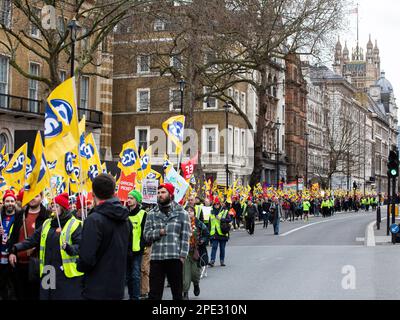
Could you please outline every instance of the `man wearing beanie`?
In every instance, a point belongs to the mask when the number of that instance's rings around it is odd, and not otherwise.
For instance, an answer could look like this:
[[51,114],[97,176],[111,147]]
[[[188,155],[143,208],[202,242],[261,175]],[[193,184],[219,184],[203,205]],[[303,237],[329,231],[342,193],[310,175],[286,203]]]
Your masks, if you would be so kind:
[[150,267],[150,287],[149,300],[161,300],[163,295],[165,276],[167,276],[171,289],[174,300],[182,300],[183,282],[183,264],[188,254],[189,248],[189,241],[191,234],[191,227],[188,213],[178,204],[174,200],[174,187],[171,183],[160,184],[158,191],[158,205],[153,209],[149,213],[146,221],[144,235],[146,240],[153,242],[152,249]]
[[9,300],[14,298],[14,293],[15,273],[12,269],[8,261],[9,249],[7,245],[8,240],[11,236],[13,229],[14,222],[17,214],[16,203],[16,196],[10,189],[4,193],[3,198],[3,206],[1,209],[0,240],[1,238],[0,247],[0,298],[3,300]]
[[122,206],[118,198],[114,198],[115,188],[115,180],[110,174],[100,174],[93,181],[92,185],[95,207],[89,216],[85,219],[82,232],[82,240],[79,257],[77,265],[80,272],[84,272],[83,287],[83,298],[93,300],[123,300],[125,292],[127,256],[129,244],[129,235],[132,229],[132,225],[129,220],[129,212],[126,208]]
[[[44,221],[43,225],[38,229],[36,229],[33,235],[22,242],[15,244],[10,251],[14,253],[34,248],[39,252],[40,263],[39,270],[39,275],[41,280],[46,276],[46,281],[41,281],[40,289],[40,300],[77,300],[81,299],[82,285],[82,273],[77,271],[76,260],[79,252],[79,248],[81,240],[81,222],[72,215],[69,210],[69,196],[66,192],[54,198],[54,216]],[[52,281],[49,276],[55,276]]]
[[[30,250],[19,251],[17,255],[11,254],[9,256],[10,263],[12,264],[16,273],[15,291],[17,300],[39,300],[40,280],[38,271],[39,267],[39,254],[38,249],[34,248]],[[22,214],[17,214],[15,220],[12,234],[11,235],[8,246],[11,248],[17,243],[22,242],[33,235],[36,230],[40,229],[45,220],[51,215],[51,211],[46,209],[42,203],[43,197],[43,193],[41,192],[32,199],[22,211]],[[20,191],[19,196],[22,201],[23,191]]]
[[128,195],[127,206],[129,213],[129,219],[131,222],[133,228],[129,238],[127,266],[127,277],[126,275],[129,296],[131,300],[139,300],[141,287],[141,264],[144,251],[146,244],[143,237],[143,234],[147,212],[141,208],[142,200],[142,194],[136,190],[132,190]]

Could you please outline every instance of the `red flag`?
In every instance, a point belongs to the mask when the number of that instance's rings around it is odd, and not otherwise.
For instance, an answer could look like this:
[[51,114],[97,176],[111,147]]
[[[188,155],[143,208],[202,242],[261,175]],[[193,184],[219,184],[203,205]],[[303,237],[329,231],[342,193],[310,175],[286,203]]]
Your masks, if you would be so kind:
[[196,154],[196,156],[185,163],[183,163],[182,162],[181,167],[183,174],[184,179],[187,180],[191,178],[194,172],[195,165],[197,164],[198,160],[198,154]]

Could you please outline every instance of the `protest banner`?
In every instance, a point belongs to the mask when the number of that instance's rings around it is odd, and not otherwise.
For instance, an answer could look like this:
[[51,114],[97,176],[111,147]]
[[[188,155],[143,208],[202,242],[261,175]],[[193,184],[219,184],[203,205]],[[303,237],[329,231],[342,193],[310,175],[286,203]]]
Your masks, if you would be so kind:
[[157,204],[157,199],[158,187],[159,183],[157,179],[144,179],[142,183],[142,193],[143,197],[142,202],[148,204]]

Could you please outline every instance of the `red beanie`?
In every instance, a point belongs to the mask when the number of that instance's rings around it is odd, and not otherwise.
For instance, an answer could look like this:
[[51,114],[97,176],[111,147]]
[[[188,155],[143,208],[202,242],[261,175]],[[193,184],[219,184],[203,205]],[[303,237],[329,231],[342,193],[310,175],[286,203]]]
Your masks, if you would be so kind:
[[214,198],[214,204],[220,204],[220,202],[219,198]]
[[12,197],[16,202],[16,197],[13,191],[11,190],[7,190],[4,194],[3,199],[3,203],[7,197]]
[[69,210],[69,195],[67,193],[63,193],[54,198],[55,203],[59,205],[67,210]]
[[165,184],[161,184],[158,188],[159,189],[163,188],[167,189],[167,190],[172,198],[172,196],[174,196],[175,187],[172,184],[168,183],[163,183]]
[[81,209],[82,208],[81,197],[82,197],[83,201],[83,203],[86,203],[87,205],[87,201],[86,198],[82,195],[83,196],[79,196],[77,198],[76,206],[77,210]]
[[22,202],[24,194],[24,188],[22,188],[19,192],[16,198],[16,200]]

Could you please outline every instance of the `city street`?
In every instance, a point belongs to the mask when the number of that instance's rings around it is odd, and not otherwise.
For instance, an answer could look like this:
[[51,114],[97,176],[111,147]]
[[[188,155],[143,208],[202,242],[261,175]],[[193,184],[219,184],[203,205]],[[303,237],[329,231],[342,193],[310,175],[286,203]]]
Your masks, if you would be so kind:
[[[309,222],[282,222],[280,236],[274,236],[271,225],[266,231],[261,225],[257,225],[255,233],[252,237],[245,231],[231,232],[231,238],[227,245],[226,260],[227,267],[220,267],[217,259],[216,267],[208,269],[208,277],[201,280],[201,296],[194,297],[191,286],[190,299],[230,300],[239,299],[249,300],[292,299],[314,300],[319,299],[400,299],[400,293],[393,289],[400,285],[400,280],[397,275],[400,267],[400,260],[397,256],[399,246],[385,245],[370,247],[364,246],[364,242],[356,241],[356,238],[363,238],[368,224],[375,219],[375,212],[361,212],[355,213],[339,214],[325,219],[321,217],[311,218]],[[344,289],[341,283],[353,266],[355,271],[355,289]],[[170,288],[165,288],[164,299],[171,299]]]

